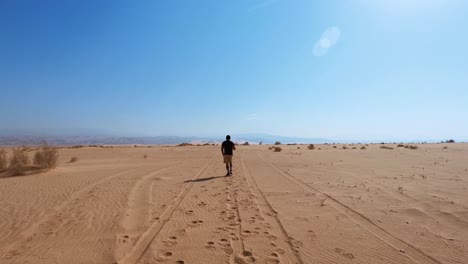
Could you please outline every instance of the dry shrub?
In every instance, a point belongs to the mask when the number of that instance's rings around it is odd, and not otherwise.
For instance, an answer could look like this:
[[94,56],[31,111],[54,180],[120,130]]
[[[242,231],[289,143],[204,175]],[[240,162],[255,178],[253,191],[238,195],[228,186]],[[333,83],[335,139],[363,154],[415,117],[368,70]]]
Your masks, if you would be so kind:
[[402,144],[398,144],[397,147],[406,147]]
[[345,146],[341,147],[344,149],[348,149],[349,148]]
[[444,145],[443,149],[447,149],[449,147],[445,146]]
[[48,169],[55,168],[59,155],[57,150],[55,147],[49,146],[45,141],[34,156],[33,163],[43,169]]
[[362,146],[361,149],[361,150],[365,150],[366,148],[366,146]]
[[277,152],[281,152],[282,150],[282,148],[280,147],[274,147],[274,151]]
[[392,147],[384,146],[379,147],[382,149],[387,149],[391,150],[395,148]]
[[281,145],[281,142],[277,141],[276,141],[274,145]]
[[404,148],[414,149],[418,149],[418,146],[412,145],[405,145]]
[[14,148],[13,151],[12,156],[10,157],[8,169],[13,175],[21,175],[25,172],[25,168],[28,163],[29,159],[27,153],[27,151],[23,148]]
[[338,146],[334,146],[332,147],[336,149],[337,147]]
[[310,144],[308,147],[309,151],[310,150],[316,149],[315,148],[314,144]]
[[6,169],[8,164],[7,158],[7,154],[5,150],[4,149],[0,149],[0,171],[2,171]]
[[177,146],[193,146],[193,144],[189,143],[182,143]]
[[76,156],[73,156],[73,158],[72,156],[69,162],[69,163],[73,163],[79,160],[78,159]]
[[143,157],[144,158],[146,159],[148,156],[147,154],[144,154]]

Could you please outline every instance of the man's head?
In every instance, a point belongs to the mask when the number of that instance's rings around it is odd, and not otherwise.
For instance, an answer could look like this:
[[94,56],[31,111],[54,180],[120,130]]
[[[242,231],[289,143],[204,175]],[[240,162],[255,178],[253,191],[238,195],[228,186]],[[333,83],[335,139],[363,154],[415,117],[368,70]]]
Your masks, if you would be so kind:
[[227,135],[226,138],[226,140],[230,140],[231,139],[230,135]]

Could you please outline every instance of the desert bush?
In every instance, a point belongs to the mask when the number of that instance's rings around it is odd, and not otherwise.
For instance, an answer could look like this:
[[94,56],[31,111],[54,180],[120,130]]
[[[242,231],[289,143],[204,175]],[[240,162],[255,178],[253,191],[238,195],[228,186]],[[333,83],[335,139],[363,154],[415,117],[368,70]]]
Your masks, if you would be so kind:
[[344,149],[348,149],[349,148],[345,146],[341,147]]
[[418,149],[418,146],[412,145],[405,145],[404,148],[414,149]]
[[69,163],[73,163],[79,160],[78,159],[76,156],[73,156],[73,158],[72,156],[69,162]]
[[402,144],[398,144],[397,147],[406,147]]
[[449,140],[447,140],[446,143],[455,143],[455,140],[451,139]]
[[395,148],[392,147],[384,146],[380,146],[381,149],[387,149],[391,150]]
[[147,154],[144,154],[143,157],[144,158],[146,159],[148,156]]
[[361,149],[361,150],[365,150],[366,148],[366,146],[362,146]]
[[449,147],[445,146],[444,145],[443,149],[447,149]]
[[193,144],[189,143],[182,143],[177,146],[193,146]]
[[308,147],[309,151],[310,150],[316,149],[315,148],[314,144],[310,144]]
[[7,158],[7,154],[5,150],[4,149],[0,149],[0,171],[2,171],[6,169],[8,164]]
[[25,167],[28,163],[29,159],[27,153],[24,149],[25,148],[14,148],[12,152],[13,152],[11,158],[10,156],[8,170],[14,175],[20,175],[24,173],[25,171]]
[[46,142],[42,144],[42,146],[36,152],[33,159],[33,163],[43,169],[48,169],[55,168],[59,155],[57,150],[56,148],[49,145]]
[[337,147],[338,146],[334,146],[332,147],[336,149]]
[[281,142],[277,141],[276,140],[275,145],[281,145]]
[[280,147],[274,147],[274,151],[277,152],[281,152],[282,150],[282,148]]
[[248,147],[249,143],[247,141],[242,144],[243,145],[247,145]]

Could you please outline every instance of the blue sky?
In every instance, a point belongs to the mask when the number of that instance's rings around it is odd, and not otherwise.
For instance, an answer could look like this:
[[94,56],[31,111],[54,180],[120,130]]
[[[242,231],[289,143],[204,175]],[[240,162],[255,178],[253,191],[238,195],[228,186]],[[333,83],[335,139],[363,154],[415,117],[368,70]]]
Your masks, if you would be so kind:
[[228,133],[268,133],[288,136],[367,140],[394,139],[468,139],[468,2],[461,0],[340,0],[312,1],[306,0],[174,1],[7,1],[0,1],[0,87],[1,91],[0,124],[4,129],[73,130],[85,129],[109,132],[118,135],[222,135]]

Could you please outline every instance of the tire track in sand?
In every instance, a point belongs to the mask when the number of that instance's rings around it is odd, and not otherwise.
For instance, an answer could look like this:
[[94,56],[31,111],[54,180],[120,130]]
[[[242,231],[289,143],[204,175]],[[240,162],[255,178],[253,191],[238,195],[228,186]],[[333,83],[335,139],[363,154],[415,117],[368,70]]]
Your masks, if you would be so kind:
[[265,219],[270,218],[273,225],[272,229],[276,229],[280,240],[277,240],[276,243],[284,243],[287,245],[286,249],[284,253],[286,256],[284,261],[290,261],[290,263],[297,263],[302,264],[304,263],[301,257],[299,251],[295,247],[292,240],[288,234],[286,230],[279,219],[276,212],[264,194],[259,187],[248,166],[245,160],[244,155],[241,155],[241,161],[242,169],[246,178],[248,185],[254,187],[250,189],[252,193],[259,201],[256,205],[260,208],[262,207],[263,211],[267,213],[266,214]]
[[421,250],[413,245],[393,235],[385,229],[375,224],[372,220],[331,196],[321,191],[298,179],[289,173],[281,169],[275,165],[265,160],[261,155],[257,154],[262,161],[273,169],[306,191],[313,193],[319,193],[329,199],[329,204],[338,211],[348,217],[360,226],[397,251],[402,253],[417,263],[421,263],[426,264],[426,263],[441,264],[441,262],[433,257],[425,253]]
[[143,256],[150,246],[152,242],[157,236],[161,230],[165,225],[172,217],[175,211],[179,206],[194,185],[194,181],[198,179],[209,165],[214,160],[213,156],[198,172],[195,176],[183,189],[177,196],[172,204],[168,206],[162,213],[159,219],[153,223],[150,227],[139,236],[135,243],[127,254],[117,261],[120,264],[130,264],[137,263]]
[[[138,236],[137,229],[140,225],[139,221],[149,220],[149,222],[154,221],[153,219],[143,219],[145,214],[152,206],[151,201],[152,190],[155,177],[154,176],[169,170],[183,165],[185,163],[180,163],[154,171],[141,177],[132,188],[129,194],[128,199],[127,206],[120,220],[120,224],[123,230],[116,235],[115,248],[114,253],[115,259],[119,259],[128,252],[132,244],[126,242],[131,241],[136,241]],[[149,214],[150,218],[151,214]]]

